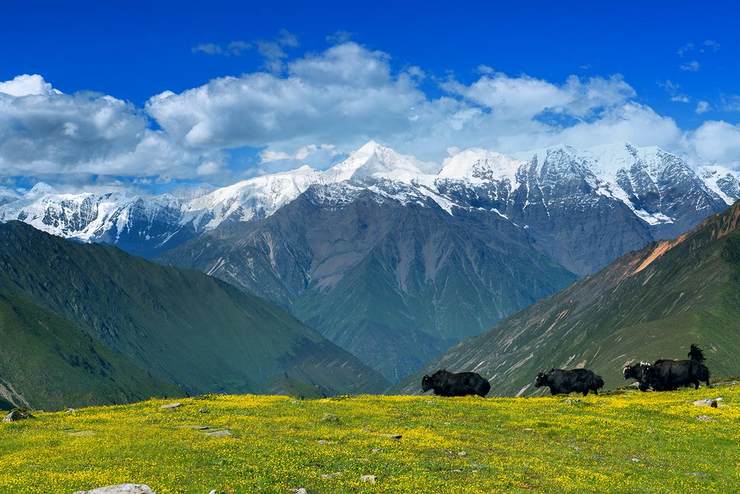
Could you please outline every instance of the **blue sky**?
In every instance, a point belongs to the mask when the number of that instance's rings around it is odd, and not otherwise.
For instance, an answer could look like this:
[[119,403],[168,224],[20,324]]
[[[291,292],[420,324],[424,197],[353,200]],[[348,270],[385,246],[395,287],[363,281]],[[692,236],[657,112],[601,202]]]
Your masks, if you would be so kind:
[[[4,2],[0,35],[0,81],[9,81],[22,74],[36,74],[66,96],[90,90],[128,103],[122,118],[128,134],[99,136],[100,129],[91,127],[85,137],[97,150],[82,149],[81,132],[63,132],[65,155],[42,154],[21,167],[17,142],[38,140],[54,125],[67,125],[67,121],[39,124],[40,105],[59,106],[55,102],[32,103],[34,131],[11,137],[0,134],[0,164],[8,174],[73,173],[106,173],[136,176],[208,177],[213,182],[260,170],[260,161],[290,166],[301,149],[311,145],[323,152],[313,153],[317,165],[371,137],[427,159],[443,160],[443,153],[421,137],[427,124],[444,148],[477,145],[512,151],[528,146],[527,132],[542,136],[530,139],[533,147],[557,138],[578,144],[600,143],[609,129],[589,130],[589,137],[566,126],[595,123],[605,118],[641,118],[633,131],[622,133],[630,139],[642,129],[672,123],[654,136],[655,143],[694,155],[700,160],[733,164],[740,147],[740,113],[737,18],[738,8],[731,2],[651,2],[624,2],[594,7],[591,2],[530,2],[524,7],[507,2],[230,2],[212,1],[189,5],[171,2],[81,2]],[[315,70],[295,72],[291,62],[307,58],[357,70],[354,64],[385,64],[378,73],[367,73],[359,88],[337,87],[342,99],[318,98],[310,110],[323,113],[322,103],[351,107],[369,98],[364,91],[402,93],[378,99],[376,113],[387,109],[381,106],[409,105],[388,121],[364,108],[358,117],[312,119],[289,108],[264,108],[264,101],[225,88],[209,111],[224,113],[226,103],[236,97],[233,118],[220,122],[212,115],[202,116],[198,97],[154,105],[150,98],[167,90],[177,95],[197,87],[212,96],[211,81],[230,75],[254,86],[256,73],[270,74],[268,94],[290,77],[307,80],[323,91]],[[518,107],[491,95],[505,86],[525,98],[534,81],[540,81],[537,96],[561,101],[560,107],[543,109],[524,100]],[[131,151],[144,140],[137,117],[143,118],[150,138],[157,138],[158,157]],[[239,112],[293,115],[267,125],[264,120],[240,126]],[[29,126],[17,100],[12,113],[4,117],[14,127]],[[440,130],[435,119],[475,126],[475,132]],[[90,107],[69,128],[84,130],[97,102],[86,101]],[[473,112],[497,114],[497,121],[468,120]],[[737,138],[739,142],[712,154],[707,148]],[[583,103],[583,94],[604,91],[599,102]],[[334,55],[326,50],[349,44],[359,48]],[[162,161],[149,172],[134,161]],[[197,133],[188,133],[201,117],[208,120]],[[653,123],[641,113],[647,109],[661,121]],[[263,160],[265,149],[284,159]],[[281,85],[279,97],[292,98]],[[394,134],[383,135],[382,128],[396,129]],[[581,86],[566,82],[575,75]],[[454,109],[444,98],[457,99]],[[544,83],[571,95],[558,94]],[[317,124],[328,130],[315,132]]]

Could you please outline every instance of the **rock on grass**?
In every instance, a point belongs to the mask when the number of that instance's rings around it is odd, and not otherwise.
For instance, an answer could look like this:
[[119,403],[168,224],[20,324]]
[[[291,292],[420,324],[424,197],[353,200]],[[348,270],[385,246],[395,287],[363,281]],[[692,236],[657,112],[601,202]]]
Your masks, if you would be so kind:
[[73,494],[156,494],[150,487],[144,484],[132,484],[128,483],[126,484],[112,485],[84,491],[78,491]]

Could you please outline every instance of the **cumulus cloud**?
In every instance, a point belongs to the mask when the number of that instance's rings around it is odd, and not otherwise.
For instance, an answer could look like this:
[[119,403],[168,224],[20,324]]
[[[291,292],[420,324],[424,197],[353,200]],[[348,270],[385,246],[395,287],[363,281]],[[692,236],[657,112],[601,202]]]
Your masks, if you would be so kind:
[[[526,75],[512,76],[481,65],[475,79],[467,83],[448,77],[431,96],[425,89],[436,80],[412,64],[396,69],[390,55],[350,41],[292,59],[285,49],[297,46],[295,36],[283,31],[271,47],[256,45],[257,49],[281,66],[233,77],[222,77],[179,93],[167,91],[149,98],[143,109],[111,96],[94,93],[63,94],[38,75],[22,75],[0,84],[0,175],[54,173],[90,173],[171,178],[206,178],[212,182],[231,174],[282,170],[306,163],[318,169],[327,166],[369,139],[376,139],[420,159],[440,162],[450,148],[485,147],[510,154],[560,143],[583,147],[628,140],[639,145],[659,145],[672,150],[692,153],[698,161],[731,160],[738,149],[732,145],[738,128],[724,122],[706,122],[694,132],[680,129],[674,120],[637,101],[635,90],[619,75],[586,78],[571,76],[557,82]],[[675,82],[660,83],[674,101],[689,101]],[[236,150],[247,149],[250,162],[238,162]],[[738,103],[728,95],[719,106],[728,109]],[[710,103],[701,101],[696,108],[697,113],[708,111]],[[220,51],[248,49],[231,44],[219,47]]]
[[57,93],[50,84],[45,81],[40,75],[31,75],[26,74],[17,76],[13,79],[5,82],[0,82],[0,93],[10,96],[19,97],[34,95],[47,95]]
[[724,121],[710,121],[705,123],[689,135],[688,139],[690,145],[700,160],[733,165],[737,166],[740,162],[740,127],[731,124]]
[[0,84],[0,171],[5,175],[74,172],[121,174],[175,173],[196,159],[186,151],[176,150],[168,138],[161,132],[150,129],[148,119],[142,110],[125,101],[110,96],[92,93],[65,94],[55,89],[39,75],[24,75]]
[[451,93],[459,95],[479,105],[487,107],[503,116],[507,115],[516,118],[530,118],[544,111],[549,110],[582,117],[588,115],[591,111],[619,104],[635,96],[634,90],[618,75],[607,78],[596,77],[583,81],[576,76],[569,77],[565,83],[560,85],[528,76],[510,77],[505,74],[487,72],[479,80],[468,86],[459,83],[453,80],[443,84],[443,88]]
[[295,147],[317,142],[356,141],[402,129],[408,120],[410,108],[426,99],[407,74],[392,75],[385,54],[369,51],[352,42],[334,47],[319,55],[311,55],[289,63],[286,77],[268,73],[254,73],[241,76],[215,79],[204,85],[178,94],[166,92],[151,98],[146,105],[147,110],[174,140],[190,148],[260,147],[293,142]]

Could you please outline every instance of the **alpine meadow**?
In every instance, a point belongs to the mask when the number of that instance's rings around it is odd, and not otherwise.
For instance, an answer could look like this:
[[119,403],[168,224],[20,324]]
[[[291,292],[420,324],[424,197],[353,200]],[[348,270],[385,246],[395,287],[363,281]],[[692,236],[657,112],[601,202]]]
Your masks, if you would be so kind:
[[656,493],[740,492],[740,92],[738,8],[733,2],[645,4],[438,2],[270,2],[53,2],[12,0],[2,8],[0,36],[0,494]]

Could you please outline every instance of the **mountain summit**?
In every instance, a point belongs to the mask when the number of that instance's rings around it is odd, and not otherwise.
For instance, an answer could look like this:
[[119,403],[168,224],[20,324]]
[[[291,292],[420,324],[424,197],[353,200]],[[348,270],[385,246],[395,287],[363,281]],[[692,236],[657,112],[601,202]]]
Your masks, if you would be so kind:
[[409,183],[423,175],[424,164],[412,156],[400,154],[390,148],[381,145],[375,141],[371,140],[351,154],[344,160],[325,171],[322,178],[328,182],[340,182],[349,180],[382,179]]

